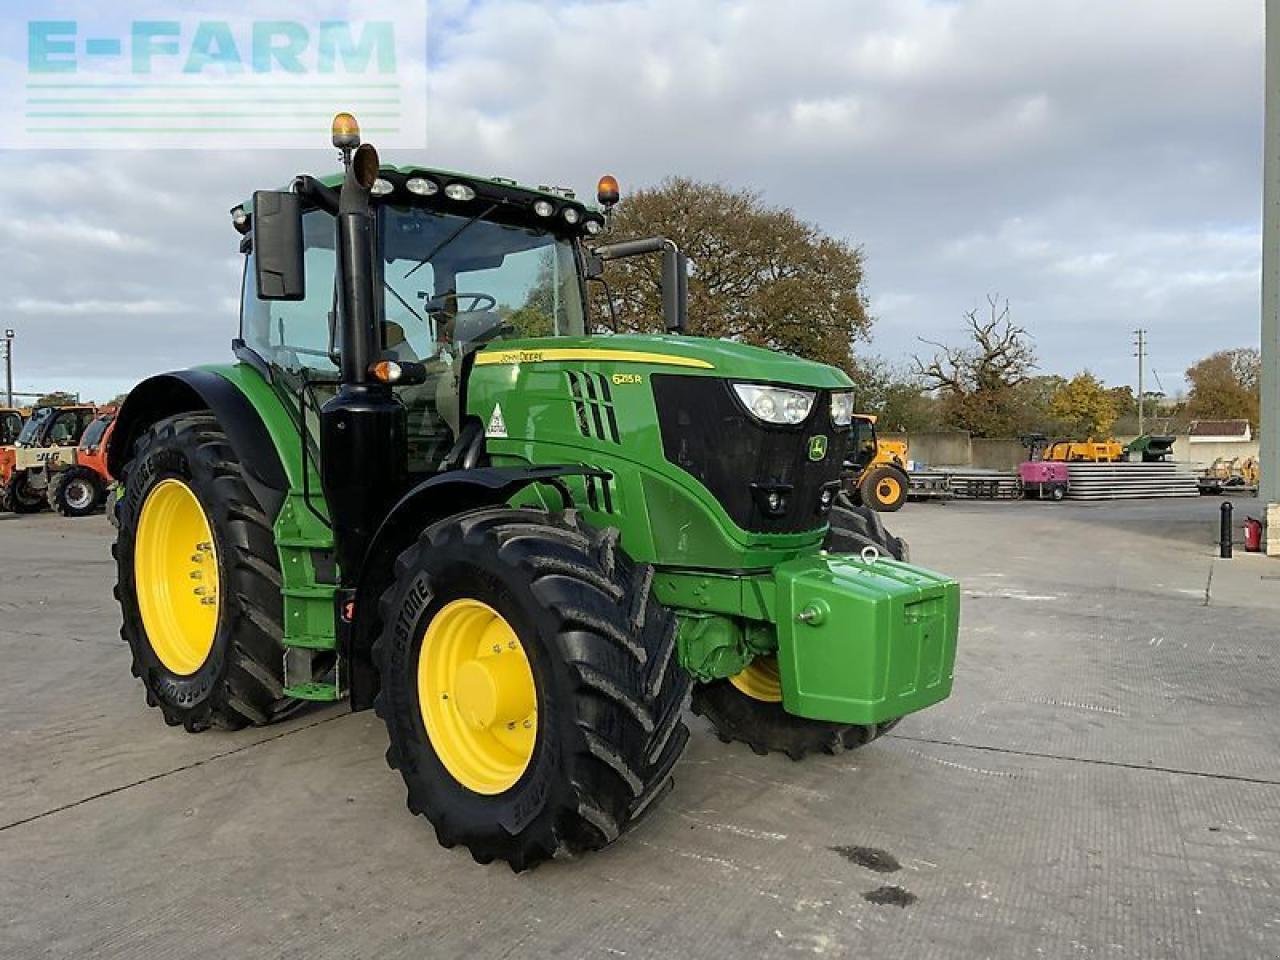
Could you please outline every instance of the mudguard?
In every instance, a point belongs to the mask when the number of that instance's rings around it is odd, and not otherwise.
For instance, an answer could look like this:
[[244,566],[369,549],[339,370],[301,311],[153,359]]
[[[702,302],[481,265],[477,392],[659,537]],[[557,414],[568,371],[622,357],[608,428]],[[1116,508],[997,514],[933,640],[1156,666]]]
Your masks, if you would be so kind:
[[248,484],[270,519],[275,520],[289,489],[289,482],[275,445],[259,413],[243,392],[227,379],[211,371],[191,369],[160,374],[143,381],[131,391],[119,412],[107,451],[107,466],[112,476],[121,477],[123,465],[131,458],[137,439],[156,422],[179,413],[208,409],[215,415],[243,467]]

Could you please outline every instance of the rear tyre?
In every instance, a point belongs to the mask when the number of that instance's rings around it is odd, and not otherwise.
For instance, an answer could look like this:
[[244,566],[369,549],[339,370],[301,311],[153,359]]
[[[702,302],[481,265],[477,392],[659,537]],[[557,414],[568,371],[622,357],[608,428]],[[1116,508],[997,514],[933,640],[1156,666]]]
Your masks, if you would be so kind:
[[47,494],[48,502],[51,509],[66,517],[82,517],[95,512],[102,504],[105,492],[96,473],[84,467],[72,466],[55,474],[49,484]]
[[123,494],[118,504],[119,532],[113,551],[118,569],[116,595],[123,613],[122,636],[133,653],[133,674],[142,680],[149,705],[159,707],[166,722],[196,733],[213,726],[229,729],[269,723],[300,705],[283,694],[283,620],[282,581],[270,522],[244,481],[243,469],[214,415],[193,411],[159,421],[140,437],[123,475]]
[[43,492],[33,488],[28,472],[24,470],[17,470],[11,475],[9,483],[0,488],[0,512],[11,512],[21,514],[32,514],[40,511],[45,507],[46,501]]
[[879,465],[869,469],[859,482],[859,489],[861,502],[872,509],[881,512],[894,512],[900,509],[906,501],[909,488],[909,480],[903,471],[897,467],[886,465]]
[[634,825],[671,783],[671,771],[689,736],[681,716],[690,681],[676,659],[675,618],[652,597],[653,568],[631,563],[618,546],[616,530],[592,531],[572,511],[556,514],[502,507],[473,511],[433,524],[396,562],[396,580],[381,600],[382,631],[372,650],[382,680],[375,706],[389,730],[388,763],[404,777],[409,811],[428,817],[442,846],[465,845],[478,863],[504,859],[517,872],[557,855],[571,855],[604,847]]
[[[810,754],[820,752],[831,754],[864,746],[893,728],[899,721],[895,719],[869,726],[813,720],[789,714],[784,710],[776,657],[757,657],[747,668],[734,677],[695,686],[692,696],[692,711],[709,720],[721,742],[745,742],[756,754],[783,753],[797,761]],[[860,553],[867,547],[898,560],[907,560],[907,543],[887,533],[877,514],[868,507],[856,505],[845,493],[838,494],[829,517],[830,529],[823,547],[831,552]]]

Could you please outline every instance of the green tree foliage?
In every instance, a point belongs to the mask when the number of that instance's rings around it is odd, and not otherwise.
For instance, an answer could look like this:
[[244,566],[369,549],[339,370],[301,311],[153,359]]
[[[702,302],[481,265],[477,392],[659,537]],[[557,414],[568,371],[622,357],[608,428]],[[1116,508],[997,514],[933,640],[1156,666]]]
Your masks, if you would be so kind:
[[66,391],[53,391],[39,397],[36,401],[34,406],[61,406],[77,404],[79,401],[76,394]]
[[[608,242],[659,235],[673,239],[693,263],[689,285],[689,323],[691,333],[749,343],[854,370],[853,342],[866,339],[871,323],[863,287],[863,255],[860,247],[829,236],[787,208],[768,207],[756,192],[678,177],[627,196],[616,209]],[[654,256],[610,262],[606,272],[618,331],[661,331],[660,258]],[[599,284],[594,284],[596,324],[611,323],[609,305]]]
[[936,430],[941,426],[937,400],[928,394],[925,383],[916,373],[893,366],[879,356],[859,357],[851,375],[855,385],[855,404],[858,412],[874,414],[878,417],[880,430],[890,432],[918,432]]
[[1105,438],[1109,435],[1117,418],[1114,398],[1101,381],[1086,370],[1078,374],[1057,389],[1050,398],[1048,408],[1049,415],[1064,428],[1063,432],[1074,438]]
[[1187,398],[1185,413],[1189,419],[1248,419],[1256,431],[1260,413],[1260,352],[1252,347],[1217,352],[1199,361],[1185,372],[1191,388]]
[[937,350],[930,359],[914,358],[915,371],[929,387],[937,391],[944,423],[949,427],[968,431],[976,437],[1016,436],[1026,425],[1025,385],[1037,363],[1028,333],[1011,321],[1008,300],[1001,304],[998,296],[988,295],[988,315],[981,317],[976,309],[965,314],[969,342],[958,347],[922,340]]

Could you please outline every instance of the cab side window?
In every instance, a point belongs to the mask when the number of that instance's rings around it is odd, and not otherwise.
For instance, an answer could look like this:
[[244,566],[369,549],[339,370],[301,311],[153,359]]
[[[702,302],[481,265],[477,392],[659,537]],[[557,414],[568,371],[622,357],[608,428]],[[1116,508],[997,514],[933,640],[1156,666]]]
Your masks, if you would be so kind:
[[337,374],[335,359],[337,348],[334,329],[336,256],[334,218],[324,211],[314,210],[303,215],[306,297],[300,301],[261,301],[256,296],[252,252],[246,259],[242,300],[241,336],[256,353],[268,362],[290,371],[311,371],[323,374]]

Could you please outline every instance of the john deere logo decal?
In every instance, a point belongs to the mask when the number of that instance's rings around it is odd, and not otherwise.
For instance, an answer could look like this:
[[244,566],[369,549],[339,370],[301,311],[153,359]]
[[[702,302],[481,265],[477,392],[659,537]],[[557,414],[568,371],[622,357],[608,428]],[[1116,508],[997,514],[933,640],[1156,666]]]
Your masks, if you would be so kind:
[[809,441],[808,453],[810,461],[820,461],[825,458],[828,448],[828,438],[824,435],[818,435],[810,438]]

